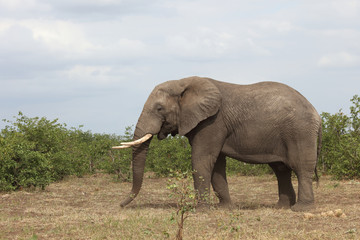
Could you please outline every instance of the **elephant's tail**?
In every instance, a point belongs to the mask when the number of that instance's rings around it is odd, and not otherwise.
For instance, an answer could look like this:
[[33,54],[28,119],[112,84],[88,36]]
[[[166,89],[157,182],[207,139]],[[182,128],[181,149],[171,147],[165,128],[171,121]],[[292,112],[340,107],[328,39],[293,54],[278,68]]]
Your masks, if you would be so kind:
[[322,123],[320,123],[318,133],[318,137],[317,154],[317,159],[315,167],[315,179],[317,183],[317,188],[319,185],[319,178],[317,168],[317,164],[319,160],[322,146]]

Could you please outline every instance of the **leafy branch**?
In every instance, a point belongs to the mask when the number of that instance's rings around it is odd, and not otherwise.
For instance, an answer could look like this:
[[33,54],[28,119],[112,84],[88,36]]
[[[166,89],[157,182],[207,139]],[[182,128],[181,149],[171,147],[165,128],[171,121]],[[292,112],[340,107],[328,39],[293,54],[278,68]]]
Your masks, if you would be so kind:
[[177,203],[176,220],[178,228],[177,232],[176,239],[179,240],[183,239],[183,233],[185,220],[189,217],[190,213],[195,212],[195,208],[197,203],[196,192],[193,187],[192,174],[188,171],[183,173],[176,171],[171,171],[170,177],[173,177],[169,179],[167,187],[171,192],[169,197],[176,199]]

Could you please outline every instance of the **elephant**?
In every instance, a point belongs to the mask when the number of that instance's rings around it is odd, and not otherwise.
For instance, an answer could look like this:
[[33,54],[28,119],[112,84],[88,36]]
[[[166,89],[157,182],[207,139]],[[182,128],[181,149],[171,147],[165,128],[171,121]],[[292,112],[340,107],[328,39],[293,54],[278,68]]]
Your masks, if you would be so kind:
[[[246,85],[241,85],[218,81],[213,79],[194,76],[177,80],[168,81],[156,86],[147,99],[137,123],[134,132],[134,141],[123,143],[112,148],[117,149],[132,147],[132,162],[133,180],[131,192],[121,203],[122,208],[130,203],[139,193],[143,180],[146,156],[151,139],[156,134],[160,140],[166,138],[170,133],[173,137],[177,134],[187,137],[192,149],[191,153],[194,187],[198,193],[199,202],[209,194],[211,184],[220,206],[231,206],[232,202],[230,197],[226,173],[226,156],[251,164],[268,164],[275,173],[278,183],[278,193],[279,197],[276,208],[290,208],[294,211],[306,211],[315,207],[313,189],[313,181],[314,171],[317,177],[316,166],[321,146],[322,121],[318,113],[308,100],[296,90],[284,84],[275,82],[263,82]],[[298,179],[298,198],[297,200],[291,179],[293,171]]]

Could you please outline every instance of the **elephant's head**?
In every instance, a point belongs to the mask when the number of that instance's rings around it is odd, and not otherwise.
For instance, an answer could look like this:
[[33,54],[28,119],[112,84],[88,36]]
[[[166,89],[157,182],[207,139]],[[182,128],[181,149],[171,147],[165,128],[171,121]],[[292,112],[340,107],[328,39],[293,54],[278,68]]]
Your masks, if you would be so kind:
[[157,135],[160,140],[166,138],[168,134],[174,135],[178,133],[183,136],[190,132],[194,128],[202,121],[211,116],[215,115],[219,110],[221,102],[221,96],[217,87],[213,84],[212,80],[198,77],[185,78],[185,79],[169,81],[156,86],[148,98],[145,104],[136,126],[134,134],[134,142],[122,143],[122,146],[112,148],[124,148],[133,146],[133,158],[132,162],[133,176],[133,185],[130,195],[120,205],[125,206],[133,200],[139,192],[142,184],[143,178],[146,155],[152,135]]

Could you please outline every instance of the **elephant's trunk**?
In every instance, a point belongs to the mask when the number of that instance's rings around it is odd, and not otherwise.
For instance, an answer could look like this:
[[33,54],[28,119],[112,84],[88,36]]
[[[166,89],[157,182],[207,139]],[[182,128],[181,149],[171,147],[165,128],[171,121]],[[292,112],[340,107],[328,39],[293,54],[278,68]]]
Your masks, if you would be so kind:
[[[121,207],[123,207],[130,203],[137,195],[139,193],[143,181],[144,171],[146,156],[149,146],[150,142],[150,140],[148,140],[140,145],[136,146],[133,147],[132,154],[132,160],[133,182],[132,189],[131,191],[127,198],[120,203]],[[142,132],[138,126],[137,126],[134,133],[134,140],[140,139],[141,138],[145,135],[143,131]]]
[[122,143],[123,147],[119,146],[121,148],[133,146],[132,156],[132,160],[133,182],[132,189],[130,193],[126,199],[121,202],[121,206],[123,207],[130,203],[137,195],[141,188],[143,180],[145,164],[146,157],[149,147],[152,136],[158,134],[160,130],[163,123],[162,118],[152,113],[153,107],[153,103],[156,99],[154,96],[150,95],[147,101],[144,106],[143,110],[138,120],[134,133],[134,141],[130,143]]

